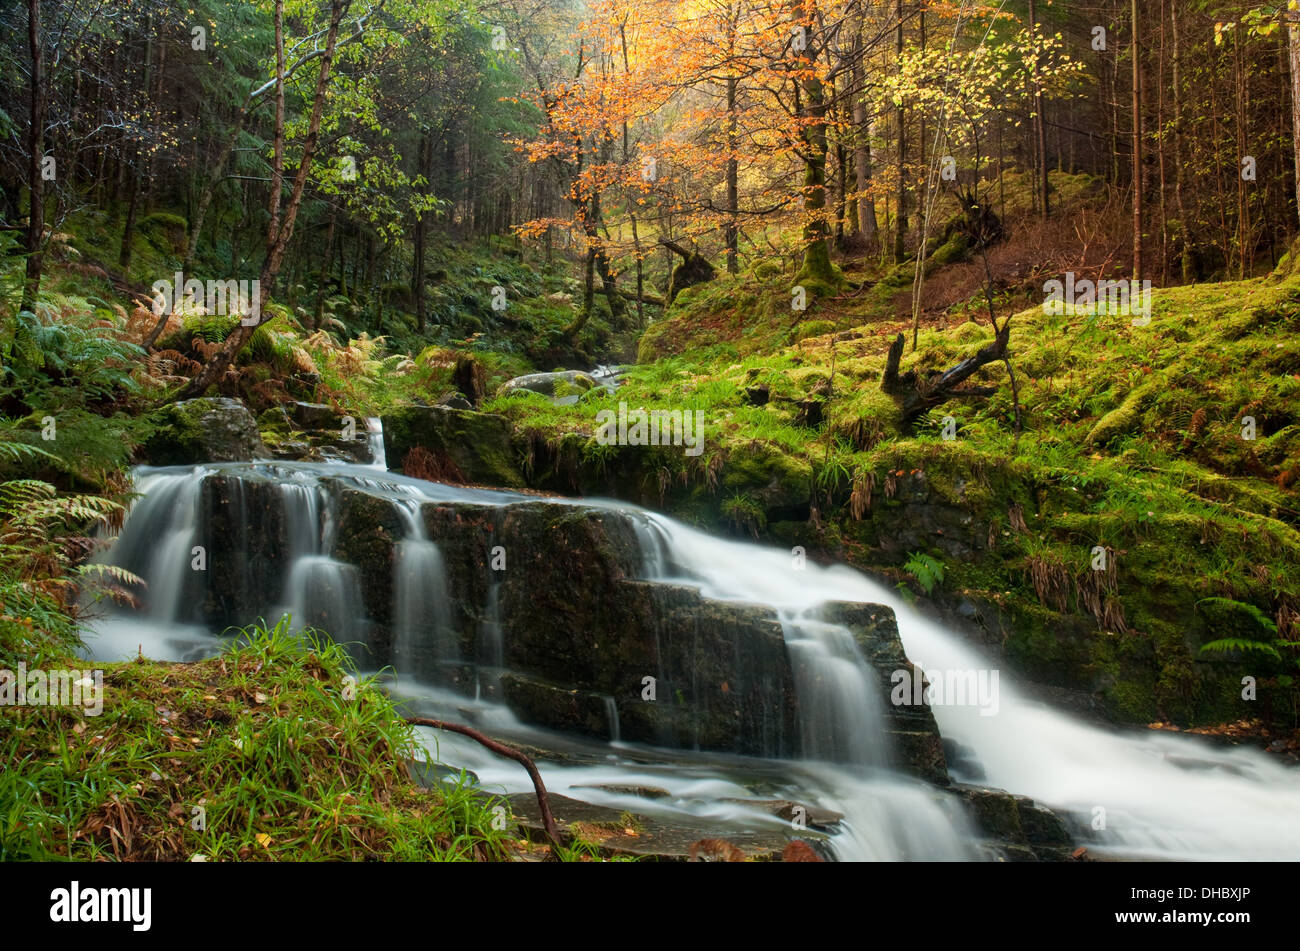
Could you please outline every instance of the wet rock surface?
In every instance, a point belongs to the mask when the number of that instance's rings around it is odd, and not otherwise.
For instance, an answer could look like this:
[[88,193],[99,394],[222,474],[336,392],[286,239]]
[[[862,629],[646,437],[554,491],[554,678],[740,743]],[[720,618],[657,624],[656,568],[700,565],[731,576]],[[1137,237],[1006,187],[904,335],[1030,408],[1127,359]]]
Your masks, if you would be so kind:
[[913,697],[907,697],[908,703],[893,703],[898,672],[905,673],[910,683],[917,670],[906,656],[893,611],[882,605],[842,602],[830,602],[824,606],[822,614],[826,620],[843,625],[850,629],[867,663],[877,674],[880,694],[885,700],[887,733],[893,741],[901,768],[921,778],[941,785],[950,782],[942,739],[931,709],[925,701],[912,703]]
[[[417,662],[422,679],[466,693],[501,700],[524,722],[598,740],[617,738],[652,746],[789,759],[801,756],[800,709],[782,624],[772,609],[751,603],[712,601],[692,586],[646,581],[647,524],[639,513],[607,506],[528,501],[499,505],[460,500],[420,500],[358,477],[319,477],[309,506],[297,486],[236,468],[209,473],[199,487],[196,538],[211,551],[239,551],[240,559],[212,559],[207,572],[195,572],[185,598],[197,620],[212,628],[245,623],[283,601],[294,555],[314,550],[325,580],[356,593],[343,598],[330,591],[306,602],[308,611],[345,611],[349,616],[308,617],[337,639],[360,644],[359,662],[370,670],[393,662],[398,548],[417,524],[442,555],[451,628],[457,636],[455,663]],[[820,620],[847,627],[878,683],[896,767],[932,783],[936,795],[960,797],[991,859],[1068,859],[1071,835],[1059,817],[1024,797],[985,787],[950,784],[942,738],[928,705],[888,703],[898,671],[913,673],[888,606],[833,601],[822,608]],[[582,839],[598,838],[605,852],[682,860],[697,840],[722,835],[753,860],[778,856],[790,838],[797,810],[806,829],[833,830],[841,816],[760,790],[746,804],[777,821],[774,832],[758,827],[738,837],[707,822],[667,824],[647,815],[621,830],[610,825],[623,814],[581,804],[555,809],[568,822],[592,825]],[[527,827],[530,796],[514,797]],[[642,795],[608,787],[606,793]]]
[[1073,841],[1065,822],[1052,811],[1035,803],[1032,799],[996,788],[955,783],[950,790],[963,799],[977,828],[985,837],[984,847],[995,859],[1007,861],[1065,861],[1070,859]]
[[[611,856],[629,856],[650,860],[681,862],[690,860],[693,844],[720,837],[719,825],[706,819],[693,820],[675,816],[671,821],[655,816],[632,813],[551,793],[550,802],[563,843],[571,844],[576,840],[595,846],[600,854]],[[778,861],[787,845],[796,838],[814,844],[824,842],[824,836],[814,830],[796,831],[774,824],[768,829],[756,825],[747,829],[728,829],[720,836],[743,854],[743,861]],[[519,824],[520,831],[532,841],[544,841],[545,837],[536,797],[530,793],[519,793],[505,797]]]

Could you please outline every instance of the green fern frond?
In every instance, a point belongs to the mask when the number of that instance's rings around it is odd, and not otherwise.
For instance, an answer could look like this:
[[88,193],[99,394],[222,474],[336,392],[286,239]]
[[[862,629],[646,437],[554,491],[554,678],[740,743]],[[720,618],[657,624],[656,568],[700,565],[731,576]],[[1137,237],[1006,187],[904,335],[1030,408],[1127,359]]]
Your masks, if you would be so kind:
[[1237,652],[1263,654],[1280,661],[1282,656],[1273,645],[1265,642],[1233,637],[1220,639],[1201,645],[1200,653],[1225,654]]

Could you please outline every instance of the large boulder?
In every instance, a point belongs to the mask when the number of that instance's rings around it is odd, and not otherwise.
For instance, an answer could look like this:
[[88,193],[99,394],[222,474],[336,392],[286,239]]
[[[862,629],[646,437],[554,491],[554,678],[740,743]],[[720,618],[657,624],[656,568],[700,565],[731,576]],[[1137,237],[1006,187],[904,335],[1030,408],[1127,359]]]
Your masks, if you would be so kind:
[[189,465],[209,462],[250,461],[267,455],[259,435],[257,423],[249,409],[239,400],[223,397],[203,397],[167,405],[153,414],[154,430],[139,452],[140,461],[156,466]]
[[[422,479],[437,476],[439,480],[492,486],[521,487],[525,485],[512,441],[512,427],[505,417],[442,406],[419,406],[413,405],[396,410],[382,418],[386,456],[390,468]],[[410,457],[416,449],[424,451],[415,458],[426,460],[422,465],[415,465]]]
[[541,394],[550,397],[557,403],[573,403],[587,391],[603,385],[590,375],[581,371],[555,371],[557,372],[529,374],[511,379],[501,386],[497,392],[497,396],[508,395],[523,390]]
[[347,416],[324,404],[301,402],[291,402],[266,410],[258,419],[262,439],[271,455],[278,459],[369,464],[376,462],[366,419]]
[[497,623],[503,663],[510,673],[501,678],[502,697],[521,717],[544,726],[609,738],[617,727],[621,738],[660,744],[773,755],[794,755],[798,742],[793,682],[780,625],[770,608],[705,600],[692,588],[641,581],[644,566],[636,514],[596,506],[527,502],[501,506],[427,502],[422,511],[426,532],[441,548],[453,610],[452,624],[462,632],[461,654],[490,665],[482,634]]

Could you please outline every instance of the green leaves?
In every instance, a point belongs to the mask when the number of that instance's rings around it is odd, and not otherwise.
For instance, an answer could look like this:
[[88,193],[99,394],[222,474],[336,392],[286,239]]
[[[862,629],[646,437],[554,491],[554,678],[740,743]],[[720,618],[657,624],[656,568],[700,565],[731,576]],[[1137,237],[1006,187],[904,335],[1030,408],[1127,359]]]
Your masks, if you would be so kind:
[[931,594],[935,587],[943,581],[945,572],[943,564],[929,555],[922,552],[913,552],[904,566],[904,570],[910,574],[920,585],[927,596]]
[[1268,643],[1240,638],[1233,637],[1219,639],[1203,645],[1200,649],[1201,653],[1227,654],[1236,652],[1264,654],[1278,661],[1282,659],[1278,650]]

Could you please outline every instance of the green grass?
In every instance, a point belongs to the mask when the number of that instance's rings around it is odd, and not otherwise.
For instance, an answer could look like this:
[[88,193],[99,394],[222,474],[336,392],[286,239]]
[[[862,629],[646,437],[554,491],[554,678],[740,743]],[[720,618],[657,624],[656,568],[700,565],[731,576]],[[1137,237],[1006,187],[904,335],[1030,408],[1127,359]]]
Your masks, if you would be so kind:
[[[60,707],[5,707],[0,734],[0,859],[7,860],[278,860],[486,860],[507,858],[512,846],[507,831],[494,828],[493,799],[463,784],[426,792],[409,779],[403,763],[415,746],[413,732],[374,681],[361,679],[351,699],[345,686],[351,671],[344,651],[324,639],[290,637],[283,622],[273,629],[252,628],[223,656],[192,664],[167,664],[141,660],[105,666],[105,701],[99,717]],[[198,807],[204,809],[204,829],[197,828]]]

